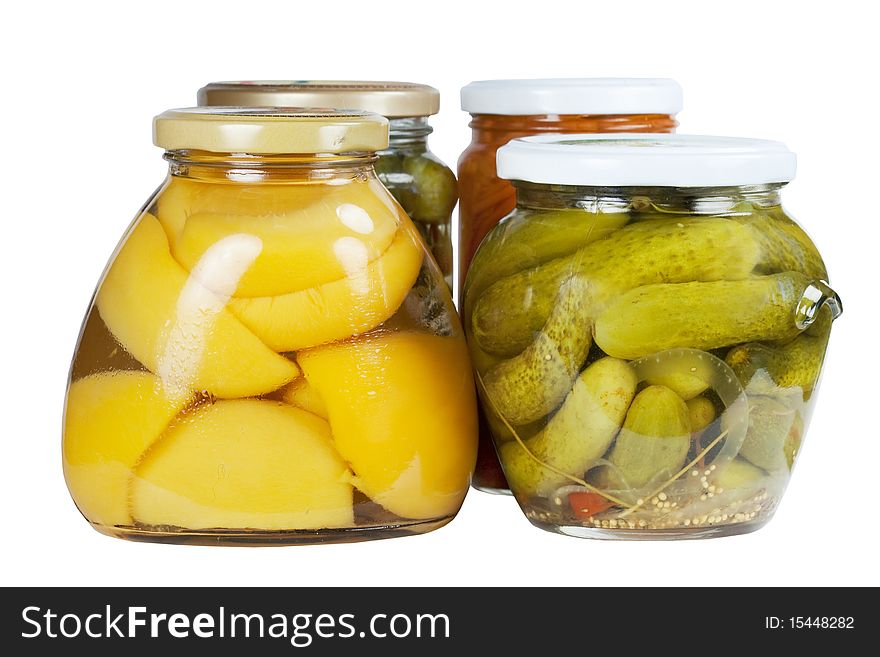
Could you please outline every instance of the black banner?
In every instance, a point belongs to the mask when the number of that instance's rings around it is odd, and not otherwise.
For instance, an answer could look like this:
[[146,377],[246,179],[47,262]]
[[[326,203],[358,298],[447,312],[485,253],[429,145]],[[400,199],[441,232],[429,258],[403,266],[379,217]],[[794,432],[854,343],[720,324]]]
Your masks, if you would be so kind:
[[740,648],[756,650],[802,646],[833,648],[838,653],[877,633],[878,613],[869,591],[840,589],[600,588],[543,589],[427,588],[248,588],[44,589],[5,589],[2,605],[2,646],[14,648],[13,656],[33,648],[59,655],[61,650],[83,648],[89,655],[122,654],[127,648],[160,648],[164,655],[188,654],[194,649],[219,654],[283,655],[287,654],[338,655],[344,650],[365,650],[390,655],[449,655],[451,650],[496,655],[545,654],[558,649],[591,651],[613,644],[625,655],[636,649],[676,650],[693,648],[705,653]]

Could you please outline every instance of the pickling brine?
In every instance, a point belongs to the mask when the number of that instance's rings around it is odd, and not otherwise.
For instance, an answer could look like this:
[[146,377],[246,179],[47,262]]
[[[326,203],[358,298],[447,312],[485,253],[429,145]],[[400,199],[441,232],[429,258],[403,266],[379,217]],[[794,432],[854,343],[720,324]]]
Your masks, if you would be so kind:
[[[656,136],[582,137],[514,141],[499,156],[499,174],[515,180],[518,207],[491,232],[476,254],[466,282],[465,322],[483,403],[508,483],[528,518],[540,527],[573,535],[634,538],[707,536],[748,531],[764,525],[776,509],[797,458],[812,409],[833,318],[841,312],[840,300],[830,287],[824,262],[812,242],[780,206],[779,189],[793,174],[793,156],[779,146],[762,142]],[[706,166],[714,161],[721,175]]]
[[[74,359],[66,406],[63,451],[65,476],[76,505],[97,530],[119,537],[155,541],[215,543],[290,543],[358,540],[429,531],[454,518],[467,490],[475,456],[475,400],[467,350],[448,289],[414,225],[374,175],[369,151],[383,147],[385,120],[369,114],[312,111],[255,113],[216,109],[170,112],[157,118],[157,143],[166,148],[171,174],[132,225],[106,270],[86,319]],[[333,127],[345,137],[326,145],[318,133],[322,126]],[[256,124],[270,132],[257,142],[246,130]]]

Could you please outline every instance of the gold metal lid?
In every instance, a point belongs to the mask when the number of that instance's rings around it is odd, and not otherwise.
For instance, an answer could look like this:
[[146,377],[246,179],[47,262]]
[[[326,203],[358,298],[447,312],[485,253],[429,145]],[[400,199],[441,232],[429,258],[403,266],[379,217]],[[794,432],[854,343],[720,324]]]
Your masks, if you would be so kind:
[[431,86],[413,83],[380,81],[311,81],[305,80],[275,81],[257,81],[213,82],[198,90],[197,101],[199,106],[237,105],[250,107],[259,106],[309,106],[354,109],[372,112],[391,118],[431,116],[439,112],[439,91]]
[[167,150],[199,150],[224,153],[281,154],[296,154],[366,152],[382,150],[388,146],[388,120],[382,116],[368,112],[304,107],[195,107],[169,110],[155,117],[153,124],[153,143]]

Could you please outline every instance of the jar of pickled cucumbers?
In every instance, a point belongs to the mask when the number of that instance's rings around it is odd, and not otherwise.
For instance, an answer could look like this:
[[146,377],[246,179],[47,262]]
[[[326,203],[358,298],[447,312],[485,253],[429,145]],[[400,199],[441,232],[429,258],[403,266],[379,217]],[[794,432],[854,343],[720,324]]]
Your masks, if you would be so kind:
[[63,443],[64,474],[75,504],[96,530],[113,536],[146,541],[217,544],[280,544],[363,540],[430,531],[453,519],[467,491],[476,453],[475,399],[466,344],[446,285],[417,230],[374,173],[375,153],[387,146],[387,119],[371,113],[308,109],[195,108],[169,111],[154,119],[154,140],[170,164],[168,177],[135,218],[111,260],[86,315],[74,358],[66,401]]
[[[479,244],[492,227],[515,207],[515,191],[511,183],[496,176],[496,150],[514,138],[545,133],[673,132],[678,124],[674,116],[682,107],[682,93],[678,83],[667,79],[596,79],[492,80],[474,82],[461,89],[461,108],[471,114],[472,141],[458,161],[459,187],[460,191],[458,252],[459,260],[459,289],[463,286],[468,269]],[[479,452],[474,481],[474,487],[488,492],[509,493],[484,418],[481,412]]]
[[795,156],[777,141],[670,135],[574,135],[529,137],[513,141],[498,152],[498,175],[516,186],[517,207],[488,234],[474,258],[466,282],[465,322],[481,398],[508,483],[529,521],[542,528],[575,536],[607,538],[696,538],[749,532],[765,524],[776,510],[798,456],[817,394],[817,386],[833,320],[841,313],[841,301],[828,284],[827,270],[814,244],[780,205],[780,191],[795,173]]
[[341,81],[244,81],[210,83],[198,91],[198,105],[330,107],[369,111],[388,117],[390,125],[390,139],[387,147],[379,151],[375,168],[379,178],[402,206],[421,233],[448,284],[452,286],[453,269],[451,219],[458,196],[455,174],[428,147],[427,139],[432,131],[428,118],[438,113],[440,100],[438,90],[428,85],[400,82]]

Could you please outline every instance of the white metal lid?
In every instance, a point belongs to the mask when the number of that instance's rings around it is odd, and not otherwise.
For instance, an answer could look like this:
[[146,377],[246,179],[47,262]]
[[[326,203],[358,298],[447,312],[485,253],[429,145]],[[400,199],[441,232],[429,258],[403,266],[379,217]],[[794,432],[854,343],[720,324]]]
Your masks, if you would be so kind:
[[485,80],[472,82],[461,89],[461,109],[472,114],[529,115],[566,115],[675,114],[682,110],[682,89],[675,80],[660,78],[561,78],[553,79]]
[[793,179],[796,171],[796,156],[781,142],[746,138],[669,134],[583,134],[565,135],[554,134],[515,139],[497,151],[497,173],[500,178],[547,184],[620,187],[625,186],[717,187],[787,182]]

